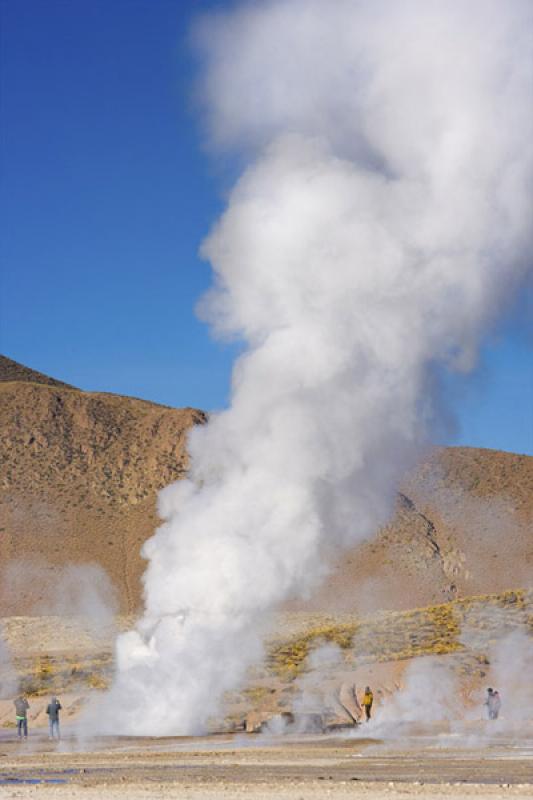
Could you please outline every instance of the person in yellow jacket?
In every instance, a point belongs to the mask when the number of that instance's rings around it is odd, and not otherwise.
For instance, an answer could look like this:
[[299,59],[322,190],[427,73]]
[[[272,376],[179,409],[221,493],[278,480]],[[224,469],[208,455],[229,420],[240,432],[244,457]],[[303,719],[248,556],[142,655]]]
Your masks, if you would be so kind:
[[365,687],[365,691],[362,704],[364,708],[366,717],[366,721],[369,721],[371,717],[371,712],[373,701],[373,694],[369,686]]

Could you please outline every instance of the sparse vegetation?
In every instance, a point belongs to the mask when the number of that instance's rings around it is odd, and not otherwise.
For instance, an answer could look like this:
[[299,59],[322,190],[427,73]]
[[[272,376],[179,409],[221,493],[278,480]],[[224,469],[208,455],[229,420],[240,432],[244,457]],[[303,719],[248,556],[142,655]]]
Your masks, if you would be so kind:
[[[261,706],[273,692],[269,682],[274,675],[287,684],[307,669],[306,657],[321,644],[336,644],[340,649],[347,668],[378,662],[399,661],[419,656],[456,654],[458,674],[466,676],[483,676],[490,665],[487,655],[491,643],[517,628],[533,631],[533,591],[513,590],[498,594],[477,596],[419,609],[400,612],[381,612],[365,618],[355,618],[337,623],[330,617],[315,615],[309,627],[298,634],[271,642],[268,651],[266,672],[259,667],[252,669],[249,677],[253,683],[241,693],[242,700],[254,707]],[[87,651],[67,656],[61,653],[28,658],[16,657],[14,661],[21,690],[32,696],[41,696],[51,692],[102,690],[109,686],[113,670],[112,649]],[[132,623],[129,618],[122,621],[121,627]]]
[[41,656],[37,659],[16,659],[15,664],[18,674],[20,690],[31,696],[40,696],[53,692],[57,693],[75,689],[104,689],[108,687],[111,679],[113,665],[111,654],[102,654],[94,655],[89,654],[84,658],[77,657],[73,658],[59,656],[47,657]]
[[[304,669],[307,655],[314,649],[324,643],[334,643],[344,650],[347,664],[353,664],[400,660],[421,656],[466,653],[467,649],[460,636],[468,629],[469,650],[474,651],[488,647],[492,639],[497,638],[519,626],[533,630],[533,591],[517,590],[493,595],[478,596],[405,612],[383,612],[364,619],[354,619],[353,623],[318,625],[287,641],[274,644],[269,655],[269,666],[272,672],[285,678],[295,677]],[[481,664],[486,657],[481,653],[477,657]]]

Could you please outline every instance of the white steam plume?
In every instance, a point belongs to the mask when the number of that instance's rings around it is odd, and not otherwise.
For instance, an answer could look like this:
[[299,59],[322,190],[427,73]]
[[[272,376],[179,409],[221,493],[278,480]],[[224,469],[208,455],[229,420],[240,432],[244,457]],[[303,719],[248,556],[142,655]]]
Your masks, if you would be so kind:
[[530,239],[530,185],[533,161],[531,40],[533,7],[529,0],[364,0],[289,0],[249,4],[201,23],[197,38],[206,63],[204,89],[214,145],[244,149],[250,162],[231,194],[227,210],[202,247],[216,274],[215,286],[203,304],[203,313],[219,333],[243,338],[248,349],[235,366],[231,407],[191,434],[191,476],[161,492],[159,509],[165,522],[146,546],[145,613],[136,630],[118,639],[119,672],[114,690],[113,726],[134,733],[185,733],[201,729],[209,713],[216,712],[223,691],[237,684],[261,648],[256,626],[263,612],[293,593],[308,591],[324,572],[325,552],[369,535],[387,518],[399,475],[410,465],[436,424],[435,365],[467,370],[473,365],[479,338],[525,276]]
[[533,672],[533,638],[526,628],[518,628],[495,643],[489,656],[491,665],[490,670],[490,681],[498,690],[502,698],[501,718],[507,723],[533,719],[533,687],[531,679]]
[[17,691],[18,683],[16,672],[13,663],[9,646],[3,628],[2,622],[0,620],[0,700],[11,696]]

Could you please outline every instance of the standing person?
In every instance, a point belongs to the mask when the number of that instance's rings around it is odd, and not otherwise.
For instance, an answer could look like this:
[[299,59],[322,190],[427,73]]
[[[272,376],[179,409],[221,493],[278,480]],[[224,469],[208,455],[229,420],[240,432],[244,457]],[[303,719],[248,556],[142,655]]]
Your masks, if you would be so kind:
[[368,685],[365,689],[363,700],[363,705],[365,712],[367,722],[371,719],[371,711],[373,703],[373,693]]
[[28,736],[27,711],[29,708],[29,704],[24,694],[22,694],[14,700],[16,714],[17,728],[17,734],[20,740],[21,739],[23,734],[26,740]]
[[49,738],[54,740],[54,735],[57,734],[57,739],[60,740],[59,712],[62,707],[58,699],[53,695],[50,702],[47,707],[46,712],[49,717]]
[[501,706],[501,699],[498,691],[488,687],[487,693],[487,697],[484,705],[487,705],[488,717],[491,720],[497,720]]
[[498,718],[501,706],[501,699],[498,691],[494,689],[492,696],[492,714],[491,719],[496,719]]

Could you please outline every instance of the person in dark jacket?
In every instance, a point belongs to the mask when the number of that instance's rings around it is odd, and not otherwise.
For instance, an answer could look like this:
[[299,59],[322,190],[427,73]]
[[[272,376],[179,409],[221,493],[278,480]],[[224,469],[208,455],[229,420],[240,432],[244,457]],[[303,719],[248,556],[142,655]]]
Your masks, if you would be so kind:
[[29,708],[29,704],[25,695],[22,694],[14,700],[16,714],[17,730],[17,734],[20,740],[23,735],[26,740],[28,736],[27,711]]
[[48,705],[46,711],[49,717],[49,739],[54,739],[56,735],[58,740],[60,739],[59,712],[62,707],[58,699],[54,695]]

